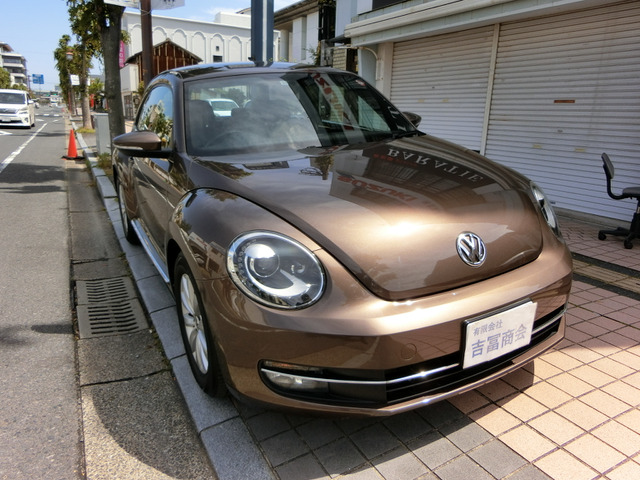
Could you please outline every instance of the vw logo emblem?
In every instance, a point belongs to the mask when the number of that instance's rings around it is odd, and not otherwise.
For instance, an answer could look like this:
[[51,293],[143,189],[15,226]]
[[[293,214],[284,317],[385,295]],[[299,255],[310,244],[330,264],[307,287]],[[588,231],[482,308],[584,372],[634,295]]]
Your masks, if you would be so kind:
[[466,264],[476,267],[482,265],[486,258],[486,248],[484,243],[478,235],[470,232],[464,232],[459,235],[456,242],[457,251],[459,256]]

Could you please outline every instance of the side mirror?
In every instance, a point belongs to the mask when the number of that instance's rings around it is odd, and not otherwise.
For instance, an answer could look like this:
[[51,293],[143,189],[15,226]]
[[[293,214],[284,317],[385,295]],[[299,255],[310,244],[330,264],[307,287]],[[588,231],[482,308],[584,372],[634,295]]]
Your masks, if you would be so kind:
[[154,131],[134,131],[117,136],[113,140],[113,145],[128,156],[146,156],[167,157],[172,152],[162,149],[162,140]]
[[414,127],[418,128],[418,127],[421,122],[422,118],[420,115],[410,112],[402,112],[405,117],[410,121]]

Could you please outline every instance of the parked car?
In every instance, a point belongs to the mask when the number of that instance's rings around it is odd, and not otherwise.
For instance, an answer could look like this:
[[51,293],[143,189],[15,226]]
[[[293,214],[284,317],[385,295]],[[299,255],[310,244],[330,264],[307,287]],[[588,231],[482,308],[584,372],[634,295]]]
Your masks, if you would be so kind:
[[231,116],[233,109],[238,108],[237,104],[234,100],[221,98],[213,98],[207,100],[210,104],[216,116]]
[[[114,173],[124,234],[129,241],[140,241],[176,297],[179,324],[194,378],[208,394],[223,395],[227,389],[240,399],[297,410],[386,416],[419,407],[481,386],[528,363],[563,339],[572,274],[571,258],[550,203],[539,187],[523,176],[476,153],[417,130],[418,115],[403,114],[359,76],[333,69],[290,65],[213,64],[180,68],[162,73],[148,86],[132,131],[115,138]],[[232,91],[247,98],[229,117],[216,117],[204,98]]]
[[4,89],[0,89],[0,123],[15,124],[29,128],[35,126],[35,104],[28,93],[22,90]]

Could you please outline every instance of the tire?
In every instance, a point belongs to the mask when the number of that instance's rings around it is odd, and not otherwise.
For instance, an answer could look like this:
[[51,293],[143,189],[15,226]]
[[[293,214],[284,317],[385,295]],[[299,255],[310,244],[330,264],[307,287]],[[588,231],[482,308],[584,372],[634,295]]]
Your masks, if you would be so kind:
[[119,210],[121,222],[126,240],[130,243],[136,245],[140,243],[138,236],[133,228],[130,220],[127,213],[125,204],[124,199],[124,189],[120,182],[116,182],[117,188],[117,194],[119,206]]
[[178,254],[175,265],[173,283],[173,290],[177,305],[179,325],[185,349],[194,378],[202,390],[214,397],[223,397],[227,392],[216,353],[213,338],[203,306],[200,293],[192,273],[183,254]]

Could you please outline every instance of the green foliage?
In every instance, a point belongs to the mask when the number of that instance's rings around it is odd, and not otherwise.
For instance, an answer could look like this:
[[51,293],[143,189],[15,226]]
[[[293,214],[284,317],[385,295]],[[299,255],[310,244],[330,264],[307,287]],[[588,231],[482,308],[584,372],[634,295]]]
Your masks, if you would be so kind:
[[9,71],[8,71],[4,68],[0,68],[0,88],[6,89],[10,88],[11,80]]

